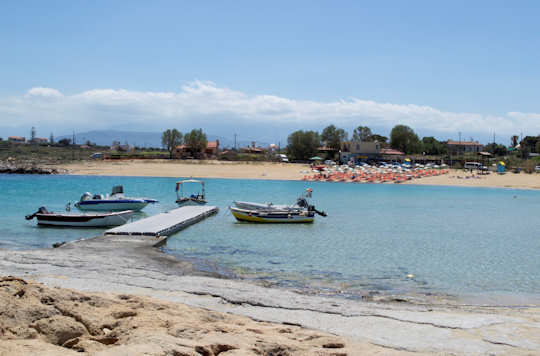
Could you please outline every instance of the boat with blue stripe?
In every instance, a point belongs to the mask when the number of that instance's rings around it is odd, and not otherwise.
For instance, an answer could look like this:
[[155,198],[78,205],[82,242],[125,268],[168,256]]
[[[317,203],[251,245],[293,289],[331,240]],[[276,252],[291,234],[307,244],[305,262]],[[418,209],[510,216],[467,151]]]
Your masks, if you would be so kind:
[[147,198],[143,198],[125,197],[123,193],[123,186],[114,186],[110,195],[94,194],[87,192],[82,195],[79,201],[74,204],[79,210],[88,211],[119,211],[128,210],[139,211],[151,203],[156,203],[158,200]]

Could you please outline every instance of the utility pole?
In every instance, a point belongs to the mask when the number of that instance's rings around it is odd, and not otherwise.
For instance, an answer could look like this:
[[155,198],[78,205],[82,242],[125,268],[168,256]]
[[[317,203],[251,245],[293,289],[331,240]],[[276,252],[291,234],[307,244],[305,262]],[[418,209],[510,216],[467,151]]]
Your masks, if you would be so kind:
[[235,132],[234,137],[234,147],[236,151],[237,149],[237,135]]
[[72,160],[75,160],[75,133],[73,129],[72,142]]
[[[458,132],[459,140],[458,152],[460,153],[462,152],[461,141],[461,132]],[[461,157],[461,154],[460,155]]]

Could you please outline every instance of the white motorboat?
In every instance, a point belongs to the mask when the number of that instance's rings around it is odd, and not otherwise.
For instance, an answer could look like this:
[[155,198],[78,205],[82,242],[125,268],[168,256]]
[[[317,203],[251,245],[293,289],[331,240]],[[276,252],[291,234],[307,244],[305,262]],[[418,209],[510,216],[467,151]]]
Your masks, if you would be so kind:
[[38,225],[57,226],[82,227],[94,227],[117,226],[122,225],[129,221],[134,211],[131,210],[115,212],[91,213],[70,213],[72,212],[61,213],[49,212],[45,207],[41,207],[37,212],[31,215],[27,215],[25,218],[29,220],[37,218]]
[[93,195],[91,193],[87,192],[82,195],[79,201],[74,204],[79,209],[85,211],[120,211],[129,210],[138,211],[142,209],[150,203],[156,203],[157,200],[146,198],[141,198],[125,197],[123,193],[123,186],[116,186],[112,188],[112,193],[108,195],[97,194]]
[[[190,205],[203,205],[207,203],[205,193],[205,187],[204,182],[198,180],[191,179],[187,180],[183,180],[176,183],[176,190],[177,198],[176,203],[181,206]],[[197,183],[201,185],[201,191],[196,193],[197,194],[184,195],[184,185],[188,183]]]

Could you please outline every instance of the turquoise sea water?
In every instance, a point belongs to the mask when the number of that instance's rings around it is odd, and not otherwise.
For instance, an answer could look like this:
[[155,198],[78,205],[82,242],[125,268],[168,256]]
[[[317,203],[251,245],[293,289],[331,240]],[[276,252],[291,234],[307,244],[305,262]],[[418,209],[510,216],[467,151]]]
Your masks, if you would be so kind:
[[[391,294],[414,293],[426,294],[441,293],[456,295],[481,294],[502,294],[540,296],[540,191],[403,185],[380,185],[283,181],[205,179],[209,202],[220,207],[220,213],[175,235],[168,241],[165,252],[208,262],[229,269],[240,275],[282,286],[310,289],[353,297],[372,291]],[[83,192],[102,193],[110,192],[112,185],[122,184],[127,196],[145,196],[158,199],[161,203],[148,206],[139,216],[150,215],[176,207],[174,185],[176,178],[0,175],[3,212],[0,216],[0,248],[15,249],[50,247],[52,243],[98,235],[103,229],[44,228],[24,219],[24,215],[32,213],[42,204],[51,210],[63,210],[66,202],[77,200]],[[261,225],[236,222],[227,209],[234,199],[291,204],[306,187],[313,187],[315,205],[329,214],[327,218],[317,217],[315,224],[285,225]]]

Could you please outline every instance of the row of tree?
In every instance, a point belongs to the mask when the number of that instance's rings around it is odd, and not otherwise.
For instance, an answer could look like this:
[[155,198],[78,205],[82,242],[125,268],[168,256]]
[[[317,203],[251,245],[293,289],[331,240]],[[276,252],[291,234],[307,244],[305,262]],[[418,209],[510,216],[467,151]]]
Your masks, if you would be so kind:
[[176,129],[168,129],[162,133],[162,146],[166,148],[170,155],[171,159],[174,151],[178,145],[179,146],[183,144],[186,146],[186,150],[190,152],[193,155],[203,152],[207,146],[207,137],[205,133],[200,129],[194,129],[187,133],[183,134],[175,128]]
[[[407,154],[420,153],[424,153],[430,155],[436,155],[445,154],[447,151],[446,145],[432,137],[424,137],[421,141],[415,132],[409,127],[405,125],[396,125],[391,131],[390,138],[377,134],[373,133],[369,127],[361,126],[354,129],[352,135],[352,141],[374,142],[376,141],[380,143],[382,147],[390,147],[401,151]],[[300,130],[292,133],[288,138],[288,142],[287,151],[292,159],[305,160],[317,154],[320,146],[323,145],[332,150],[339,151],[343,142],[348,141],[348,134],[344,129],[338,128],[334,125],[329,125],[320,134],[315,131],[304,131]]]

